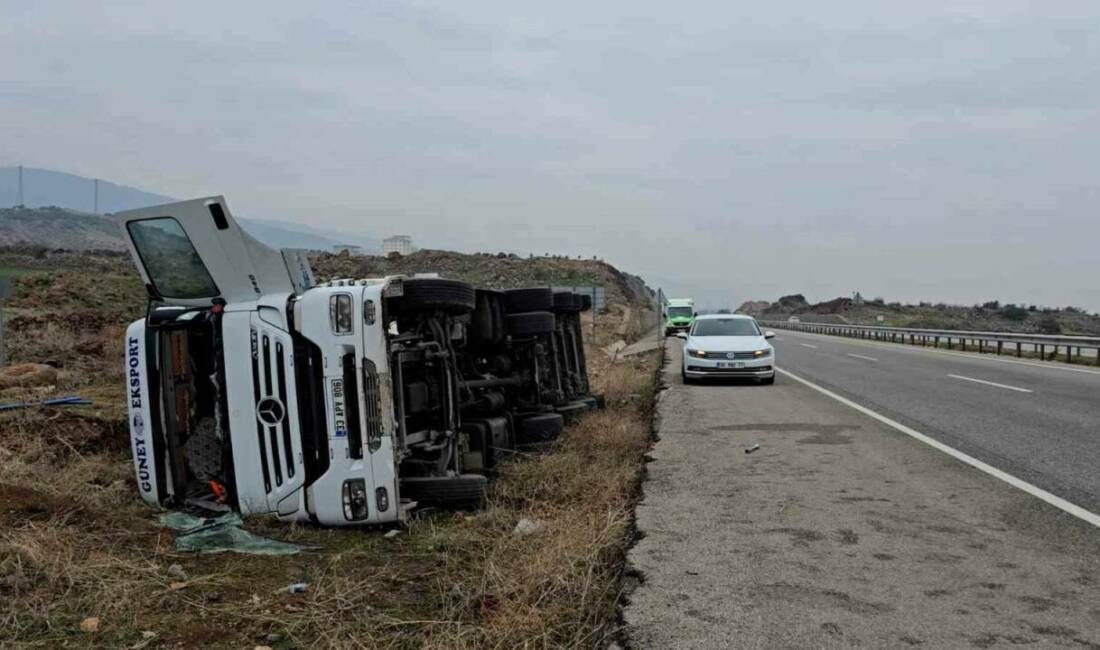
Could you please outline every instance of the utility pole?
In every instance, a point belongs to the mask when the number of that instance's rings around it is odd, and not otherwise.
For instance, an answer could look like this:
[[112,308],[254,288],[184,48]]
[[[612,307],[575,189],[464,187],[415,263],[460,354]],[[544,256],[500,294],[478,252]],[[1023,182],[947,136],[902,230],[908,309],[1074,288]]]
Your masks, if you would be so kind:
[[23,184],[23,167],[21,164],[18,168],[18,196],[17,207],[23,208],[24,205]]
[[99,214],[98,209],[98,185],[99,181],[97,177],[94,181],[94,197],[93,214]]

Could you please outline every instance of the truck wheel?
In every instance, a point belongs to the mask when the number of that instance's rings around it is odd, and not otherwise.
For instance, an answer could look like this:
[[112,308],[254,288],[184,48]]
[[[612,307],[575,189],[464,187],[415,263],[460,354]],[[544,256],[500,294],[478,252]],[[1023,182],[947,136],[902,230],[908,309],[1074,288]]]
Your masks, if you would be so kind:
[[504,309],[506,313],[512,313],[542,311],[550,311],[554,305],[553,291],[548,288],[542,287],[508,290],[503,292]]
[[516,421],[516,445],[540,443],[556,439],[564,429],[564,420],[561,414],[555,413],[543,413],[525,417]]
[[507,331],[514,336],[530,336],[548,334],[553,332],[555,328],[555,317],[553,313],[546,311],[536,311],[531,312],[508,314],[504,318]]
[[447,508],[477,508],[483,504],[487,488],[487,476],[476,474],[463,474],[458,476],[448,477],[409,477],[401,480],[401,497],[415,500],[421,505],[430,505]]
[[554,311],[561,313],[566,313],[579,312],[581,309],[581,301],[579,296],[573,292],[565,291],[553,293]]
[[456,314],[468,313],[475,308],[475,290],[469,285],[461,281],[431,278],[414,278],[403,281],[403,295],[394,299],[395,310],[400,313],[440,310]]
[[694,379],[687,376],[686,371],[682,370],[681,374],[682,380],[683,385],[689,385],[693,383]]

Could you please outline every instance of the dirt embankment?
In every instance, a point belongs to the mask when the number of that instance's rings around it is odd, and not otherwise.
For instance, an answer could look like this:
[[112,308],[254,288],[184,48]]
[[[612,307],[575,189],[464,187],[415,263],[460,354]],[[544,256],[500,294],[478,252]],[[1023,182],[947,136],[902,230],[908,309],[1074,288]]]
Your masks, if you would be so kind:
[[559,257],[523,257],[502,253],[471,254],[425,249],[406,256],[381,257],[320,254],[310,258],[317,276],[322,279],[376,277],[393,274],[438,273],[443,277],[463,280],[480,287],[504,289],[543,285],[566,286],[603,286],[610,302],[634,306],[644,306],[652,302],[654,294],[641,278],[621,271],[602,260]]

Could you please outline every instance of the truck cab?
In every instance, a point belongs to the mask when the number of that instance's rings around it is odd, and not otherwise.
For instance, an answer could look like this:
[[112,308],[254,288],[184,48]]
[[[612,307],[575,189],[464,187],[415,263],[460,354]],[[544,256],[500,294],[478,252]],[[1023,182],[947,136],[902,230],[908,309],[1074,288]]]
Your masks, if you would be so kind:
[[664,327],[665,337],[689,330],[696,315],[693,298],[669,298],[664,307]]
[[155,506],[192,506],[330,525],[372,524],[401,521],[417,501],[436,499],[479,500],[485,489],[485,475],[466,473],[465,464],[474,464],[462,434],[455,346],[465,338],[464,318],[474,307],[474,289],[451,280],[397,276],[363,280],[341,280],[317,286],[304,254],[270,249],[239,228],[223,197],[217,196],[115,214],[150,297],[147,315],[129,325],[125,337],[131,448],[141,498]]

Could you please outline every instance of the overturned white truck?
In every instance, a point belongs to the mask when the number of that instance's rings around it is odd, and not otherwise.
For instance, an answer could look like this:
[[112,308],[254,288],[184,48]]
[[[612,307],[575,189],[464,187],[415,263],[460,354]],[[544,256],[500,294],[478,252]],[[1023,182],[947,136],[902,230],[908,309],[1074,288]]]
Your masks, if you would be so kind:
[[332,281],[315,287],[308,261],[300,253],[272,250],[239,229],[222,197],[210,197],[116,214],[150,297],[146,317],[131,324],[126,333],[129,415],[133,457],[141,498],[154,505],[220,508],[326,525],[354,525],[401,521],[416,504],[473,505],[483,499],[488,475],[510,450],[555,439],[565,419],[600,403],[589,391],[577,314],[591,306],[586,297],[539,288],[508,291],[477,290],[464,283],[429,276]]

